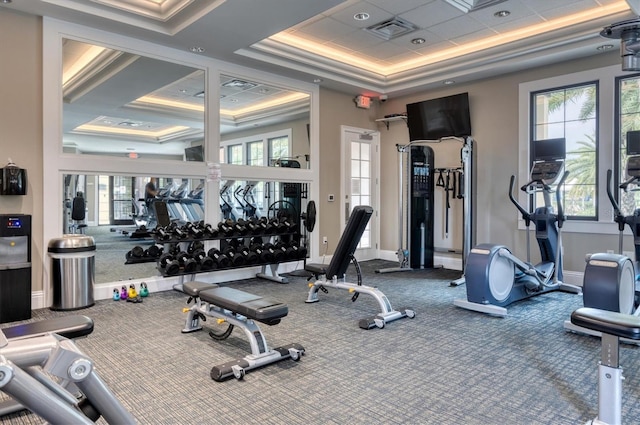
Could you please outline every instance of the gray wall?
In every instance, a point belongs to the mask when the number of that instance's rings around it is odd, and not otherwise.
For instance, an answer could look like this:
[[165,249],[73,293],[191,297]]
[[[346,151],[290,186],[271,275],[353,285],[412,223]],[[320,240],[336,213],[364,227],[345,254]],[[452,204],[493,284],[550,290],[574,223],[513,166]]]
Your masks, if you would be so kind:
[[[32,288],[36,291],[42,289],[42,259],[46,254],[46,246],[41,246],[40,242],[43,229],[42,217],[43,213],[42,172],[43,167],[42,130],[42,31],[41,18],[0,11],[0,51],[1,62],[0,75],[0,167],[4,167],[9,157],[20,167],[26,169],[28,183],[26,196],[0,196],[0,213],[5,214],[23,213],[32,215],[33,236],[32,241]],[[61,206],[47,206],[57,208]]]

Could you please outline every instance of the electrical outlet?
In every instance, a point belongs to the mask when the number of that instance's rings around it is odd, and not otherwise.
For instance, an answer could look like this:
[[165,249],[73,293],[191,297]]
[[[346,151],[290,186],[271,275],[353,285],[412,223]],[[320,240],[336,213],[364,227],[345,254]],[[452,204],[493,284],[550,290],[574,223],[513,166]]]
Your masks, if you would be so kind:
[[328,242],[328,240],[326,236],[323,236],[322,242],[323,244],[327,244]]

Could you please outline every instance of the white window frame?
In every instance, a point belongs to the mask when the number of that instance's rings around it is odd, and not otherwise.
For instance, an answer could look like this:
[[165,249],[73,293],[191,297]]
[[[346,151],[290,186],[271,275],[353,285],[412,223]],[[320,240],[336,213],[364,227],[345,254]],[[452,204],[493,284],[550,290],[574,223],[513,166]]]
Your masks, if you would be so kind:
[[258,142],[262,139],[263,147],[263,165],[268,167],[269,157],[269,139],[287,137],[290,152],[292,148],[292,129],[290,128],[280,130],[233,139],[226,140],[220,142],[220,146],[224,148],[224,162],[228,163],[228,147],[241,144],[243,147],[243,162],[246,164],[248,156],[248,147],[250,143]]
[[[597,158],[598,164],[597,189],[597,221],[574,219],[564,222],[563,231],[568,232],[610,234],[617,234],[617,227],[611,225],[613,221],[612,208],[608,201],[606,190],[606,175],[607,169],[614,169],[614,148],[613,143],[604,143],[603,141],[614,140],[615,122],[615,103],[616,77],[626,75],[618,64],[607,67],[590,70],[523,83],[519,84],[519,136],[518,177],[520,185],[529,180],[529,152],[531,128],[531,92],[538,92],[558,87],[570,86],[582,83],[597,81],[599,86],[598,136],[599,141]],[[521,191],[518,194],[518,201],[526,208],[529,204],[529,197]],[[521,230],[526,228],[523,220],[519,216],[518,225]]]

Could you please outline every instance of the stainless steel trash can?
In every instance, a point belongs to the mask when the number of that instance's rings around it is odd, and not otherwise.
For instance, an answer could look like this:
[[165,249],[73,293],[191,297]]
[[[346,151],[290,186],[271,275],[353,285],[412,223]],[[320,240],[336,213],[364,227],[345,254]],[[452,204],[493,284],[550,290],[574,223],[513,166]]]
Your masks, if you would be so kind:
[[53,310],[75,310],[94,306],[95,258],[96,245],[92,236],[73,234],[50,240],[48,247],[48,252],[51,259],[51,282],[53,298],[51,308]]

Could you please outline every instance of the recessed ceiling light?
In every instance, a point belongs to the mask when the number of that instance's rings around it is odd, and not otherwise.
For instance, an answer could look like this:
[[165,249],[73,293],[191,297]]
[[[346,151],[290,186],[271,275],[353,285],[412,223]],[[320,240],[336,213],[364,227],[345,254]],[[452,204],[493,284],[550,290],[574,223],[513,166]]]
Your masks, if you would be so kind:
[[265,94],[269,93],[269,89],[267,88],[262,88],[258,90],[260,94]]
[[494,16],[498,18],[502,18],[510,15],[510,11],[506,10],[502,10],[494,13]]
[[195,46],[190,48],[190,51],[196,53],[201,53],[205,52],[205,48],[197,46]]
[[609,50],[615,47],[614,46],[613,44],[605,44],[597,47],[597,50],[600,51],[604,51]]
[[367,20],[371,17],[370,16],[368,13],[364,12],[361,12],[357,13],[352,17],[356,20],[361,21]]
[[418,45],[421,44],[423,44],[427,41],[423,38],[415,38],[411,40],[411,43],[414,44]]
[[320,78],[316,78],[312,81],[317,84],[322,82],[324,81]]
[[448,85],[454,84],[455,82],[455,80],[445,80],[443,83],[443,84]]
[[12,3],[12,0],[2,0],[2,3],[7,4]]

